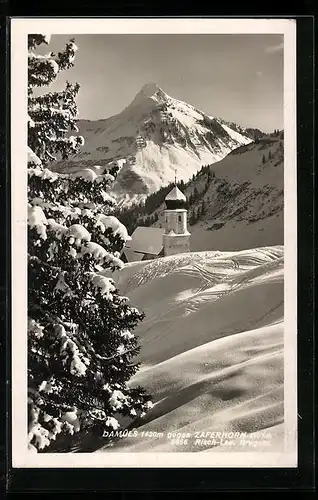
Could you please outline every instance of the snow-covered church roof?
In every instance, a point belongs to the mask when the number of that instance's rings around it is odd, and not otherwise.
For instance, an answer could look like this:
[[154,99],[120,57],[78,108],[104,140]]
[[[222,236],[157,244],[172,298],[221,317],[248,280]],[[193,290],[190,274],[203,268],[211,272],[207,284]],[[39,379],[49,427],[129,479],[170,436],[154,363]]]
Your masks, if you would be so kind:
[[186,198],[185,196],[176,185],[168,194],[165,198],[166,201],[182,201],[186,202]]
[[138,226],[135,230],[131,236],[131,240],[126,242],[124,249],[126,251],[127,249],[132,251],[138,253],[157,255],[159,254],[163,247],[163,235],[165,231],[165,228],[150,227],[146,227]]

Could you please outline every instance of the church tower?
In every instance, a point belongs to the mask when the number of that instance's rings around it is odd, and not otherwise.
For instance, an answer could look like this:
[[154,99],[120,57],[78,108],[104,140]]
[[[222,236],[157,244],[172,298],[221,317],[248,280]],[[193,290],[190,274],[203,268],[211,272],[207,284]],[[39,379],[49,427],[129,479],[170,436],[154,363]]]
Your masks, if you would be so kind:
[[164,256],[188,252],[190,251],[190,234],[187,229],[187,220],[186,197],[175,184],[174,188],[168,193],[165,199],[166,209],[164,212],[165,222],[165,232],[163,235]]

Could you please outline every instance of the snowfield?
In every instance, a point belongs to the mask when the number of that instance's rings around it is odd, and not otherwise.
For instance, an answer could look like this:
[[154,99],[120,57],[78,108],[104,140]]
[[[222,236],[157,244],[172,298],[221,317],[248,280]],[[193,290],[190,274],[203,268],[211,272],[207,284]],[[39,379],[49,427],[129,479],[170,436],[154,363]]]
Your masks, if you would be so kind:
[[[284,430],[283,378],[284,262],[283,245],[233,252],[196,252],[129,264],[116,273],[115,280],[121,292],[130,298],[131,304],[146,313],[146,317],[134,332],[140,339],[141,349],[138,359],[141,363],[141,368],[131,381],[131,386],[142,385],[153,395],[155,405],[139,424],[137,437],[126,437],[97,451],[112,452],[151,452],[282,451]],[[207,432],[233,432],[231,448],[225,440],[202,439],[196,442],[199,432],[204,437]],[[168,433],[179,433],[190,436],[182,445],[169,437]],[[235,433],[246,433],[246,440],[258,445],[245,444]],[[259,431],[266,431],[268,440],[259,440]]]

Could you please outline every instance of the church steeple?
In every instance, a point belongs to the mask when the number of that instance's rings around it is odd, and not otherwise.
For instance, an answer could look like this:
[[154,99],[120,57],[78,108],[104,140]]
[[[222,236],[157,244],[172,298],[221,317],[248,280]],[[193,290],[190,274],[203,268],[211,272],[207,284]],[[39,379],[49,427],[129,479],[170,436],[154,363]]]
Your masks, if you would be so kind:
[[172,210],[180,208],[185,208],[186,204],[186,198],[185,196],[176,185],[169,193],[166,197],[165,200],[166,207],[168,210]]
[[165,219],[165,234],[163,235],[164,253],[166,255],[188,252],[190,251],[190,234],[187,229],[187,220],[186,197],[177,186],[176,171],[175,173],[175,185],[165,198],[166,210],[164,211]]
[[165,198],[165,202],[167,210],[173,210],[179,208],[185,208],[186,204],[186,198],[185,196],[180,190],[177,186],[177,178],[176,169],[175,172],[175,184],[173,188],[168,194]]

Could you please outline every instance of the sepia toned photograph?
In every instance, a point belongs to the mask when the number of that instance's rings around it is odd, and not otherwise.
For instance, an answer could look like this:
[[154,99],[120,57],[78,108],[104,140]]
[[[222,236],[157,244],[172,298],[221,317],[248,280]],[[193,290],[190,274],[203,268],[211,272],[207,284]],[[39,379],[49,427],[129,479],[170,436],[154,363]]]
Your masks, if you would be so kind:
[[196,20],[185,19],[99,20],[54,19],[16,19],[11,21],[12,249],[13,325],[12,334],[13,399],[12,432],[13,461],[17,467],[136,467],[297,466],[296,281],[296,230],[295,23],[285,20]]

